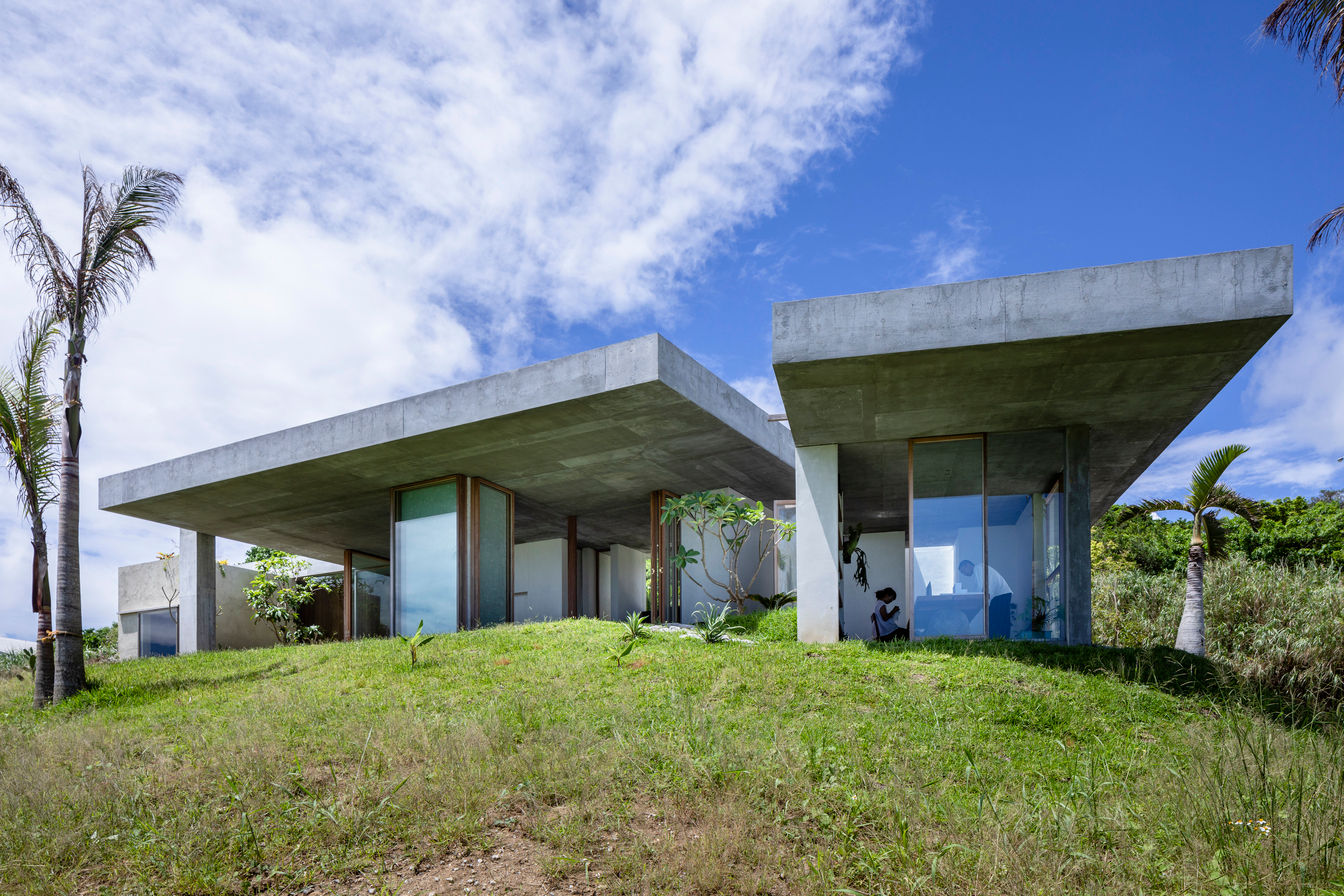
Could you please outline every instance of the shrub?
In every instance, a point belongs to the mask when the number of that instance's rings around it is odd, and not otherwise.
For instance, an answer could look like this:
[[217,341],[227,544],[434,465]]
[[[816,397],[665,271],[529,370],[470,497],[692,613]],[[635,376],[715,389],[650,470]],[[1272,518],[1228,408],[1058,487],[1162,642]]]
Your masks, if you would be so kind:
[[[1238,556],[1209,564],[1205,593],[1208,656],[1229,665],[1247,684],[1268,690],[1311,711],[1338,712],[1344,705],[1344,576],[1336,566],[1307,563],[1289,566],[1260,563]],[[1174,640],[1184,595],[1184,576],[1177,572],[1151,574],[1129,569],[1096,572],[1093,584],[1093,638],[1099,643],[1133,647],[1168,645]]]

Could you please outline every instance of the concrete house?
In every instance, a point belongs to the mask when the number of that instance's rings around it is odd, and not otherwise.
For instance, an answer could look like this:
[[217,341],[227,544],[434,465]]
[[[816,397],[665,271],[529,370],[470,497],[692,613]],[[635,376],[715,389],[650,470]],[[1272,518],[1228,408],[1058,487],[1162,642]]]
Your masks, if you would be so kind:
[[[1292,314],[1291,247],[1279,247],[782,303],[773,308],[773,365],[789,420],[785,427],[660,336],[644,337],[114,475],[100,480],[100,508],[182,528],[178,651],[230,646],[216,631],[214,537],[263,544],[343,565],[346,574],[339,618],[344,638],[415,630],[451,631],[510,621],[584,615],[615,619],[647,606],[654,619],[685,620],[706,597],[669,562],[684,532],[657,521],[667,495],[722,488],[796,516],[798,535],[770,572],[798,593],[799,637],[810,642],[872,636],[873,590],[893,588],[909,635],[1090,642],[1090,527]],[[855,537],[866,558],[867,592],[841,548]]]

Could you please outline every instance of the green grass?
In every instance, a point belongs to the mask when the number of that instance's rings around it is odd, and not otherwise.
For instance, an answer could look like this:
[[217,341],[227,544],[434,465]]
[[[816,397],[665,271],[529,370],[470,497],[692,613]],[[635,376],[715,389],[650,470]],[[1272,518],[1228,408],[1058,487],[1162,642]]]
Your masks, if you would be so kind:
[[[558,892],[599,873],[605,893],[1307,893],[1341,883],[1340,844],[1344,835],[1344,747],[1333,728],[1286,728],[1253,713],[1202,664],[1168,653],[941,643],[875,649],[861,643],[822,646],[771,641],[711,645],[656,632],[618,666],[607,657],[623,626],[576,619],[435,638],[412,670],[404,647],[390,640],[280,648],[95,666],[94,690],[52,711],[33,712],[24,682],[0,681],[0,893],[290,893],[360,874],[395,893],[396,871],[454,852],[489,848],[505,827],[538,844]],[[1265,817],[1270,834],[1231,823]],[[784,618],[756,622],[753,631],[789,624]]]

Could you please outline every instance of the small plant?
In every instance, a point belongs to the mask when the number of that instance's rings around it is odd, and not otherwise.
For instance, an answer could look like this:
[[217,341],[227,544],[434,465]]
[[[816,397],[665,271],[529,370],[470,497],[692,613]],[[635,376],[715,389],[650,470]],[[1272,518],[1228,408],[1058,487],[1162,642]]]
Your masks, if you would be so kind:
[[642,614],[637,612],[631,612],[625,619],[623,623],[627,630],[621,634],[624,641],[633,641],[649,637],[648,626]]
[[636,641],[632,639],[627,639],[614,646],[608,647],[608,651],[609,657],[616,665],[619,668],[623,660],[630,655],[635,645]]
[[247,586],[244,593],[247,604],[253,611],[253,621],[269,624],[279,644],[285,644],[315,641],[321,636],[321,627],[301,625],[299,615],[300,608],[311,602],[322,584],[317,577],[301,577],[310,564],[299,557],[279,551],[273,551],[257,563],[258,574]]
[[796,591],[790,590],[769,596],[755,595],[757,594],[750,595],[751,599],[757,601],[764,609],[773,611],[795,603],[797,599]]
[[419,623],[413,636],[398,635],[399,640],[409,648],[410,664],[412,668],[416,665],[418,658],[418,650],[433,641],[434,635],[423,635],[423,618]]
[[715,608],[707,607],[702,602],[692,616],[696,617],[695,632],[705,643],[719,643],[729,640],[733,634],[740,634],[745,630],[740,626],[729,623],[729,610],[727,606]]

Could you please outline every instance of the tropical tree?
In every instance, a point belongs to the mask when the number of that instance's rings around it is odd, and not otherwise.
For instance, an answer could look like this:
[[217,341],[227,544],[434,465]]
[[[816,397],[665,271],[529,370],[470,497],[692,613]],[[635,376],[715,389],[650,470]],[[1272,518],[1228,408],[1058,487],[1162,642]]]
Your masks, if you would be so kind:
[[[1344,99],[1344,0],[1283,0],[1264,20],[1262,27],[1264,35],[1294,47],[1300,60],[1309,58],[1322,77],[1329,77],[1334,83],[1337,103]],[[1307,245],[1312,250],[1328,236],[1338,240],[1344,227],[1344,205],[1340,205],[1316,221]]]
[[1259,525],[1260,509],[1259,503],[1241,495],[1219,482],[1225,471],[1234,460],[1249,450],[1245,445],[1233,444],[1213,452],[1200,461],[1193,474],[1190,489],[1184,500],[1150,499],[1124,509],[1121,514],[1123,520],[1160,512],[1173,511],[1191,513],[1194,519],[1187,561],[1185,602],[1175,644],[1177,649],[1201,656],[1205,654],[1204,585],[1204,569],[1207,555],[1220,553],[1223,540],[1222,524],[1214,511],[1221,510],[1244,518],[1253,526]]
[[10,216],[6,229],[14,254],[37,293],[40,306],[49,310],[58,318],[66,338],[61,419],[57,546],[57,574],[53,627],[55,643],[54,699],[59,702],[85,687],[79,542],[79,456],[82,376],[87,340],[118,301],[128,300],[142,270],[155,264],[144,235],[162,225],[178,203],[182,179],[170,172],[138,166],[126,167],[119,183],[103,186],[89,167],[83,167],[83,210],[79,252],[69,257],[47,233],[20,186],[7,169],[0,164],[0,205]]
[[33,611],[38,615],[34,677],[34,705],[39,708],[53,701],[54,649],[51,636],[52,612],[46,528],[43,514],[56,497],[56,470],[55,447],[58,428],[55,417],[57,397],[46,390],[46,368],[56,346],[58,323],[49,310],[40,310],[30,317],[17,351],[15,369],[0,368],[0,436],[10,473],[19,489],[19,504],[31,527],[33,552],[31,591]]

